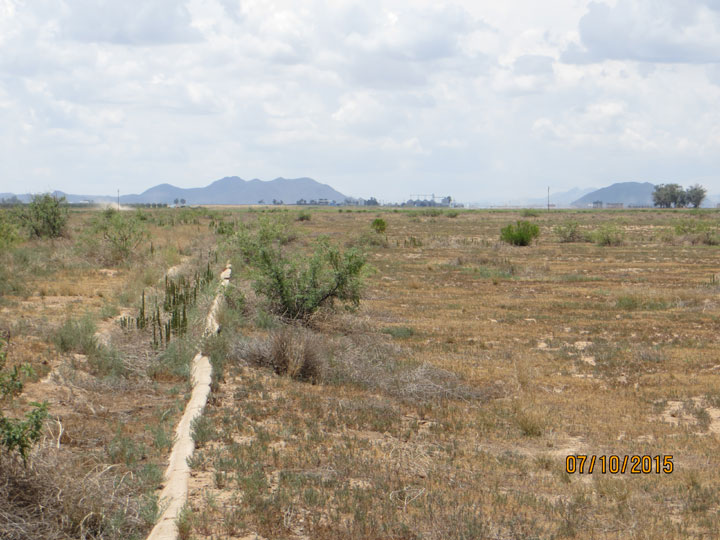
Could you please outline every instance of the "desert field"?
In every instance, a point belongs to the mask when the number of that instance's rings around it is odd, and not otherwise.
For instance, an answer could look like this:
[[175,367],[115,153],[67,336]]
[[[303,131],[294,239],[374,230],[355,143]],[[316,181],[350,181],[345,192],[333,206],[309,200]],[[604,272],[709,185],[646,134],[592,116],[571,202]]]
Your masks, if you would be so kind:
[[[1,381],[10,381],[13,366],[25,366],[18,391],[3,390],[2,411],[6,418],[21,418],[38,402],[48,402],[42,430],[23,460],[17,450],[0,455],[0,536],[11,538],[145,538],[163,507],[158,495],[177,422],[189,394],[189,360],[198,349],[208,354],[214,366],[212,392],[203,416],[192,423],[195,443],[188,502],[176,521],[179,539],[336,539],[715,538],[720,530],[720,478],[717,448],[720,431],[720,246],[720,214],[713,210],[606,210],[578,211],[349,208],[247,207],[243,208],[147,209],[122,213],[144,232],[129,251],[113,250],[111,212],[72,210],[66,233],[58,239],[18,239],[0,253],[0,332],[6,357]],[[221,332],[216,336],[202,335],[203,321],[217,288],[217,276],[229,259],[234,270],[220,314]],[[501,229],[520,220],[536,224],[540,235],[524,247],[500,241]],[[303,304],[293,313],[286,298],[298,288],[293,279],[302,282]],[[316,293],[326,279],[336,280],[326,299]]]

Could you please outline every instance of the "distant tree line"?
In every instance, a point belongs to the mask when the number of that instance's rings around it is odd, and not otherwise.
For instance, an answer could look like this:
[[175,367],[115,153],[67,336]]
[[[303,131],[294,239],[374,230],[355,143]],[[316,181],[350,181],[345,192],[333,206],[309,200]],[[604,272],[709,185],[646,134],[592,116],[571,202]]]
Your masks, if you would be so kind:
[[681,208],[689,206],[699,208],[706,196],[706,189],[698,184],[690,187],[685,190],[678,184],[661,184],[656,186],[652,195],[654,206],[662,208]]

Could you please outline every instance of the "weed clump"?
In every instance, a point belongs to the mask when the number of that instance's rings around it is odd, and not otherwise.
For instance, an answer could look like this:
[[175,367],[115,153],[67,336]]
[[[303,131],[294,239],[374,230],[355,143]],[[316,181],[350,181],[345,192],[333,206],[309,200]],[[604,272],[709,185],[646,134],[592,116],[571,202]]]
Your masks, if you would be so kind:
[[620,228],[615,225],[605,224],[591,234],[592,239],[598,246],[621,246],[624,242],[624,233]]
[[509,244],[519,246],[528,246],[533,240],[539,236],[540,232],[538,225],[525,220],[518,220],[516,224],[510,224],[501,229],[500,239]]
[[380,218],[376,218],[371,222],[371,227],[376,233],[380,234],[385,232],[387,227],[387,225],[384,219]]
[[578,242],[583,239],[578,222],[573,220],[569,220],[555,226],[553,231],[559,238],[560,242],[565,243]]

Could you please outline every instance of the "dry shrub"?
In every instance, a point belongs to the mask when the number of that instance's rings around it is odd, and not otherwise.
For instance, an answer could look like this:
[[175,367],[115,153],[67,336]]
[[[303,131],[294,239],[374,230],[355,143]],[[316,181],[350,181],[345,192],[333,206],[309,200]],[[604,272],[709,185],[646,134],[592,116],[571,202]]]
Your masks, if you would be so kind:
[[243,358],[252,365],[270,368],[278,375],[287,375],[295,379],[316,383],[321,381],[323,377],[324,365],[323,351],[317,335],[306,329],[296,326],[284,326],[272,332],[268,339],[253,340],[248,342],[243,342],[236,346],[232,356]]
[[6,454],[0,454],[0,538],[11,540],[41,539],[50,540],[70,538],[91,539],[121,539],[144,536],[150,525],[149,520],[154,519],[154,512],[147,513],[138,499],[134,497],[130,474],[117,478],[114,467],[99,465],[94,467],[85,460],[74,458],[70,453],[44,443],[34,450],[26,468],[20,460]]
[[466,384],[453,372],[436,367],[426,363],[418,364],[412,361],[401,361],[397,359],[403,352],[401,348],[391,345],[377,335],[368,336],[353,336],[331,341],[334,349],[328,368],[328,378],[337,383],[351,383],[374,391],[378,391],[406,402],[420,404],[430,401],[438,401],[447,399],[474,400],[484,401],[500,395],[498,388],[473,388]]
[[[499,396],[501,392],[497,387],[473,388],[466,384],[454,373],[431,365],[397,360],[405,351],[376,333],[353,333],[331,336],[318,334],[305,327],[295,326],[286,326],[271,333],[269,337],[236,342],[229,355],[229,359],[272,369],[276,374],[286,374],[295,379],[309,381],[314,383],[351,384],[374,391],[378,391],[406,402],[415,403],[452,399],[484,401]],[[342,322],[329,317],[314,320],[314,325],[327,329],[340,327],[349,332],[354,327],[360,330],[368,329],[361,323]]]

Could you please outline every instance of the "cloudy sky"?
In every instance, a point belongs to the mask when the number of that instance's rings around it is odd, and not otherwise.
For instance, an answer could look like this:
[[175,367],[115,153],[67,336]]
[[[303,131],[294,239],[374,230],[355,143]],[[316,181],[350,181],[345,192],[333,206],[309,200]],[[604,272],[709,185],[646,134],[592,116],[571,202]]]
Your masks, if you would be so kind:
[[310,176],[349,195],[401,201],[416,193],[448,194],[462,201],[503,200],[578,187],[601,187],[616,181],[699,183],[720,194],[720,0],[567,0],[482,2],[254,0],[0,0],[0,192],[37,192],[57,188],[71,193],[102,194],[140,192],[160,182],[195,188],[225,176],[266,179]]

